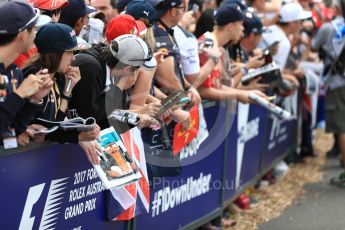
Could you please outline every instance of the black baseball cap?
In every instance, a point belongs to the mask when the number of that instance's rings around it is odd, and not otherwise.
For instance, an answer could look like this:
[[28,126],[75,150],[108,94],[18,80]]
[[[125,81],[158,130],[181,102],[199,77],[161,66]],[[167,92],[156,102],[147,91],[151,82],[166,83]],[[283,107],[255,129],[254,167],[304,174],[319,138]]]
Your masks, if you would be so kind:
[[233,23],[238,21],[242,21],[244,20],[244,16],[240,8],[237,4],[225,4],[221,6],[220,6],[216,12],[214,17],[216,25],[220,26],[224,26],[230,23]]
[[50,22],[51,18],[45,15],[41,15],[38,9],[34,8],[26,2],[22,1],[12,1],[4,3],[0,6],[0,35],[6,35],[15,34],[20,32],[28,28],[32,28],[34,26],[41,26],[49,22]]
[[[118,0],[116,3],[115,8],[120,12],[124,11],[128,4],[132,1],[134,0]],[[163,0],[146,0],[152,7],[156,7],[159,3],[163,2]]]
[[257,34],[262,34],[263,29],[263,25],[259,17],[253,13],[251,12],[247,12],[243,14],[245,15],[245,16],[243,24],[244,28],[244,33],[246,37],[252,33]]
[[232,4],[236,4],[240,7],[241,11],[246,11],[247,9],[248,8],[246,3],[245,0],[224,0],[222,3],[222,5]]
[[59,22],[70,26],[73,27],[75,26],[76,21],[80,18],[85,16],[91,13],[96,11],[94,8],[88,7],[86,5],[84,1],[85,0],[69,0],[69,4],[68,6],[63,8],[61,12],[61,14]]
[[37,33],[36,37],[34,42],[37,48],[39,53],[54,53],[68,51],[72,51],[84,49],[77,45],[78,44],[76,35],[73,29],[69,26],[64,24],[58,23],[49,23],[49,24],[42,26]]
[[132,16],[137,20],[141,18],[145,18],[149,20],[150,24],[154,24],[153,23],[155,19],[155,10],[151,4],[144,0],[132,0],[127,6],[126,10],[126,14],[128,14]]
[[161,2],[155,7],[156,13],[156,17],[157,19],[164,15],[167,11],[173,8],[180,6],[183,2],[182,0],[165,0]]

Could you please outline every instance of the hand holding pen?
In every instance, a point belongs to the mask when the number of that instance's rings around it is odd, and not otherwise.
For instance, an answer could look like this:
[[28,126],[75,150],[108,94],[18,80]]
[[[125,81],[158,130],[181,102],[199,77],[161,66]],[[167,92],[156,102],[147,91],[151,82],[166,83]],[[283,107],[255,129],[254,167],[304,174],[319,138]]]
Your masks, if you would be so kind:
[[79,67],[69,66],[65,75],[66,81],[64,90],[64,94],[69,97],[72,91],[72,90],[81,78]]

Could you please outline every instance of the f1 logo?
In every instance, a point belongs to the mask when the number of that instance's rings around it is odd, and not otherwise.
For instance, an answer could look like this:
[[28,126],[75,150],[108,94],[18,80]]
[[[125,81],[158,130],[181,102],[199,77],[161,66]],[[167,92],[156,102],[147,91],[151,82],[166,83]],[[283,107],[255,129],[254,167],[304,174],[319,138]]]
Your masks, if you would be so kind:
[[41,183],[43,184],[40,184],[30,188],[28,194],[25,205],[21,220],[19,227],[19,230],[32,229],[34,223],[35,217],[31,217],[31,213],[33,208],[33,206],[39,199],[42,194],[45,184],[46,183]]
[[[61,178],[63,179],[52,180],[49,189],[44,208],[39,228],[43,230],[52,228],[56,223],[57,218],[56,217],[60,208],[59,205],[60,201],[63,197],[65,187],[63,187],[67,182],[67,178]],[[38,201],[42,195],[46,182],[35,186],[34,186],[29,189],[24,208],[23,212],[19,226],[19,230],[28,230],[33,228],[35,220],[35,216],[31,217],[33,207]]]

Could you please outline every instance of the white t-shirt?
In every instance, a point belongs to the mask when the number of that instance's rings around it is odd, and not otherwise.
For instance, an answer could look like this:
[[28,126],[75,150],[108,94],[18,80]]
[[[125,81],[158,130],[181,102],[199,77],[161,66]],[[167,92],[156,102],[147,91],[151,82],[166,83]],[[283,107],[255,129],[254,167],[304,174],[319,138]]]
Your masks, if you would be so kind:
[[189,32],[185,31],[180,27],[179,26],[175,26],[174,28],[173,26],[174,32],[174,37],[176,41],[179,48],[181,59],[180,58],[183,71],[183,73],[187,75],[198,74],[200,71],[200,66],[198,48],[198,42],[195,36]]
[[260,47],[264,48],[272,44],[276,41],[279,41],[278,49],[277,53],[273,56],[273,59],[277,64],[280,68],[282,70],[284,69],[290,52],[291,46],[291,44],[288,38],[282,30],[276,25],[272,25],[267,28],[267,29],[262,35],[262,43],[263,43]]

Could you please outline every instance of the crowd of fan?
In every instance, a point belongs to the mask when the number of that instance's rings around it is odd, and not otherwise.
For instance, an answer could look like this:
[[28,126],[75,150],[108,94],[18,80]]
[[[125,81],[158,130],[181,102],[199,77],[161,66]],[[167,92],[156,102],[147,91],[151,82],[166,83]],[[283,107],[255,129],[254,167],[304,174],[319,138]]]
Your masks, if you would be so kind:
[[[171,121],[181,123],[184,128],[190,127],[190,108],[201,103],[201,99],[218,100],[237,100],[242,103],[251,103],[249,96],[252,92],[265,99],[270,92],[269,85],[262,83],[258,77],[245,85],[240,82],[249,70],[264,66],[266,60],[263,50],[269,46],[273,60],[279,65],[284,85],[279,91],[280,95],[288,96],[303,87],[304,73],[299,65],[300,61],[320,62],[319,54],[311,51],[320,51],[325,67],[324,73],[328,89],[326,99],[326,130],[337,134],[341,152],[345,155],[345,123],[340,115],[345,109],[345,78],[337,72],[327,70],[337,58],[341,49],[334,48],[334,38],[341,45],[345,34],[341,0],[333,0],[332,8],[327,8],[322,1],[314,0],[286,1],[242,0],[120,0],[116,2],[112,0],[30,0],[29,2],[19,1],[10,1],[0,5],[0,135],[6,147],[15,138],[19,145],[26,145],[33,141],[53,141],[63,143],[77,143],[84,149],[91,164],[98,164],[96,139],[101,130],[113,125],[120,134],[130,129],[130,125],[117,122],[110,124],[107,117],[109,108],[127,110],[140,115],[140,128],[151,127],[163,99],[177,90],[188,90],[189,103],[166,111],[159,119],[162,126]],[[98,125],[91,131],[58,131],[47,134],[35,135],[35,131],[46,129],[38,118],[53,121],[62,121],[77,116],[84,118],[94,117]],[[308,155],[312,153],[311,138],[303,151]],[[345,156],[341,161],[345,164]]]

